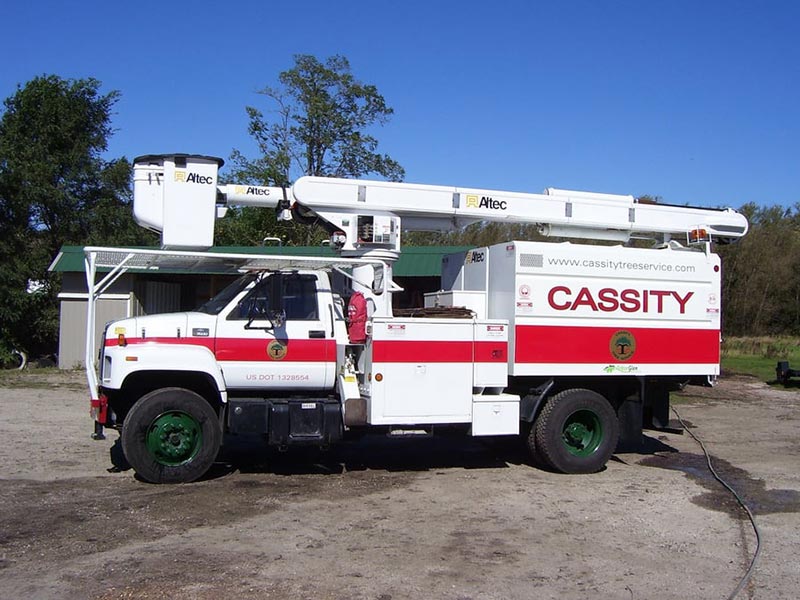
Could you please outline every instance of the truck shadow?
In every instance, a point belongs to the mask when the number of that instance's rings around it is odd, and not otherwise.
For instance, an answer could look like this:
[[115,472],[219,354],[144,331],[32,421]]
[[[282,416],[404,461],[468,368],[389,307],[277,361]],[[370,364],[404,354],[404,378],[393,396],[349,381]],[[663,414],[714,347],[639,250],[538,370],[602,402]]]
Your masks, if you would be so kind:
[[660,434],[656,431],[652,431],[643,434],[641,443],[624,442],[620,442],[614,455],[635,454],[653,455],[659,453],[676,453],[680,451],[676,448],[669,445],[659,438]]
[[380,470],[389,472],[420,471],[448,468],[480,469],[485,468],[500,468],[508,466],[505,457],[483,441],[471,438],[442,436],[420,439],[390,439],[380,435],[366,435],[359,439],[344,441],[326,450],[315,447],[294,447],[284,452],[268,447],[261,437],[228,436],[217,462],[209,473],[208,477],[220,476],[237,470],[244,473],[269,473],[286,475],[305,474],[338,474],[355,471]]
[[[452,468],[467,469],[490,469],[507,468],[511,465],[527,465],[549,470],[531,459],[522,441],[512,437],[490,438],[473,438],[460,435],[441,435],[420,439],[390,439],[378,434],[343,442],[325,451],[316,447],[295,447],[283,452],[270,448],[261,436],[228,436],[216,463],[203,479],[215,479],[238,471],[242,473],[268,473],[282,475],[314,474],[325,475],[357,471],[418,472]],[[624,455],[630,453],[649,455],[677,452],[674,448],[649,435],[645,435],[640,445],[620,445],[611,460],[627,465]]]

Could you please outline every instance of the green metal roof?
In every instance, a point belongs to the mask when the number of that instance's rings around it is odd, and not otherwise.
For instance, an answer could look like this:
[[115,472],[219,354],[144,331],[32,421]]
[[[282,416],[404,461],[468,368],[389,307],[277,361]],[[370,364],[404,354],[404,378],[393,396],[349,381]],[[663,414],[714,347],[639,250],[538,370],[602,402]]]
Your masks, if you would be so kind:
[[[440,276],[442,259],[446,255],[469,250],[468,246],[411,246],[403,248],[399,259],[394,266],[394,275],[400,277]],[[331,257],[336,255],[328,246],[303,247],[293,246],[274,246],[254,247],[221,246],[211,248],[208,252],[265,255],[282,255]],[[84,246],[63,246],[48,269],[54,272],[84,272]],[[183,273],[179,270],[170,270],[171,273]],[[136,268],[130,271],[137,272]]]
[[402,248],[399,260],[395,264],[393,270],[394,276],[418,277],[429,276],[441,276],[442,264],[442,258],[447,255],[470,250],[471,246],[410,246]]

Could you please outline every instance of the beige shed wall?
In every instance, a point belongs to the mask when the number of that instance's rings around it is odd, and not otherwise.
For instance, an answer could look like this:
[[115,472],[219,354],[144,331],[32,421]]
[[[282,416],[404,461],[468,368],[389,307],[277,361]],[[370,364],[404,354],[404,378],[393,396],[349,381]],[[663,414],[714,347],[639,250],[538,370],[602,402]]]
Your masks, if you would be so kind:
[[[86,323],[87,299],[71,299],[63,298],[60,304],[59,346],[58,357],[58,365],[60,369],[83,368],[86,342]],[[99,345],[105,324],[110,321],[128,317],[129,299],[108,299],[100,298],[96,304],[95,347],[99,349]]]

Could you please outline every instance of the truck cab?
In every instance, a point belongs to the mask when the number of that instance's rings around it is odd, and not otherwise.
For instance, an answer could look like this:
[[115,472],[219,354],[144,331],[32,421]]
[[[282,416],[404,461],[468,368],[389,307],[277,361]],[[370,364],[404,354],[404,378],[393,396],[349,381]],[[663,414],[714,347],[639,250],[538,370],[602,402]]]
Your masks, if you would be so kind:
[[[203,439],[221,441],[224,431],[267,434],[272,444],[308,443],[327,444],[341,437],[340,405],[333,398],[336,376],[337,346],[348,342],[342,304],[332,292],[328,273],[322,271],[294,270],[248,272],[195,311],[138,317],[113,322],[106,327],[100,357],[100,393],[106,404],[104,425],[139,431],[139,436],[125,436],[126,455],[137,455],[134,447],[142,441],[148,449],[176,459],[152,461],[150,472],[161,481],[170,462],[191,460]],[[140,407],[152,403],[153,397],[179,398],[180,410],[142,417]]]
[[104,342],[101,379],[103,391],[124,395],[132,374],[150,367],[190,372],[199,369],[207,373],[212,371],[222,401],[227,390],[248,391],[302,389],[318,391],[331,390],[334,384],[337,337],[340,343],[347,337],[340,303],[334,303],[327,274],[322,271],[247,273],[194,311],[132,318],[116,322],[107,327]]

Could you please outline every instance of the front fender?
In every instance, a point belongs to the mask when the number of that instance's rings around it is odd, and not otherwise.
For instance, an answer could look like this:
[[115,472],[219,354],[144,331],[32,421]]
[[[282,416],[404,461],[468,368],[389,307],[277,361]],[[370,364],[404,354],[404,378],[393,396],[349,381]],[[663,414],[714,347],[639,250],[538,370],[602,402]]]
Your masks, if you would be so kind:
[[223,403],[227,402],[227,390],[221,369],[210,349],[204,346],[185,344],[142,343],[125,346],[112,346],[105,349],[102,370],[102,387],[114,390],[121,390],[127,377],[135,373],[150,371],[162,371],[197,372],[206,374],[212,378],[216,385]]

